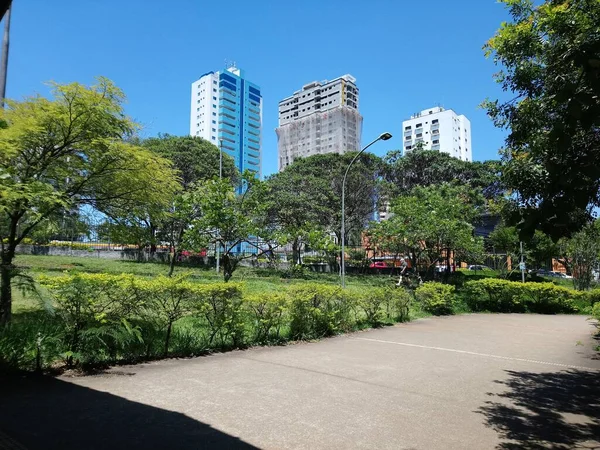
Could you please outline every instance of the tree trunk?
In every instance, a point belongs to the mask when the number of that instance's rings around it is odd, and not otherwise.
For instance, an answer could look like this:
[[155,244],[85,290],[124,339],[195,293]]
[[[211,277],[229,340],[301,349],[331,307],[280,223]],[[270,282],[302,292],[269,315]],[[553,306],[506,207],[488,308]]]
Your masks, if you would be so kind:
[[297,265],[300,257],[299,246],[299,241],[296,237],[292,243],[292,265]]
[[171,335],[172,330],[172,326],[173,322],[170,321],[167,328],[165,342],[164,352],[164,356],[167,357],[168,355],[169,346]]
[[170,262],[169,267],[168,277],[171,277],[174,271],[177,254],[176,250],[174,247]]
[[231,278],[236,268],[237,264],[237,262],[232,260],[231,256],[227,252],[222,255],[223,266],[224,278],[224,282],[228,282]]

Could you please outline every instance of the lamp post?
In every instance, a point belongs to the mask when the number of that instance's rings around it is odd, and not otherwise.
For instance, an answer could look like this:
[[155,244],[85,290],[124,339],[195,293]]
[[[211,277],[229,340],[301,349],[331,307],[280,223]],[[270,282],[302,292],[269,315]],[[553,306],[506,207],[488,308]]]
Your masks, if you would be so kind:
[[343,178],[342,189],[341,221],[341,282],[342,288],[345,288],[345,186],[348,173],[352,165],[365,150],[380,140],[388,140],[393,136],[388,132],[383,133],[377,138],[360,150],[351,161],[346,170]]
[[[222,151],[223,139],[219,139],[219,178],[221,182],[222,180],[222,158],[223,154]],[[220,244],[221,243],[217,242],[215,243],[216,249],[216,270],[217,274],[219,273],[220,269]]]

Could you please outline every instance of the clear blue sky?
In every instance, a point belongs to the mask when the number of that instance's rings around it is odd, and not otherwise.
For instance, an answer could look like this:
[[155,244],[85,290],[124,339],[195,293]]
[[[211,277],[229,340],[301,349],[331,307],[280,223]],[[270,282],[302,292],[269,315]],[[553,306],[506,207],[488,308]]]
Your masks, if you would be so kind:
[[46,94],[45,81],[92,83],[97,74],[108,77],[124,90],[128,98],[127,113],[144,126],[143,135],[152,136],[160,132],[181,135],[189,133],[190,85],[204,72],[223,69],[225,59],[234,61],[246,72],[247,78],[261,86],[264,100],[263,115],[263,175],[277,171],[277,143],[275,133],[278,101],[310,81],[329,79],[348,73],[356,77],[360,93],[360,111],[364,118],[363,144],[389,130],[395,138],[372,147],[374,153],[382,155],[388,150],[401,148],[401,122],[413,113],[438,104],[467,116],[472,124],[473,155],[476,160],[496,159],[506,133],[496,129],[478,105],[486,98],[503,95],[491,76],[497,69],[491,61],[485,59],[481,47],[507,17],[504,8],[494,0],[407,2],[399,0],[261,0],[256,1],[150,0],[14,0],[7,97],[18,98],[36,92]]

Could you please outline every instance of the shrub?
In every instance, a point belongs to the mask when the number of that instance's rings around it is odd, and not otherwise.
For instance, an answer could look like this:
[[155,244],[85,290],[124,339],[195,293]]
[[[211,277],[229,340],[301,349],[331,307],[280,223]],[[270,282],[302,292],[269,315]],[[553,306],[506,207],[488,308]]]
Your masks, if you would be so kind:
[[419,287],[415,292],[416,299],[420,302],[422,309],[435,315],[445,315],[452,314],[455,294],[455,287],[453,286],[435,282],[428,282]]
[[287,319],[288,307],[288,302],[287,297],[284,293],[278,292],[268,292],[259,294],[249,295],[245,297],[245,305],[251,319],[255,332],[254,338],[256,342],[261,343],[267,342],[272,336],[279,341],[281,337],[281,329]]
[[214,283],[205,285],[195,284],[193,290],[193,295],[195,299],[194,312],[199,316],[205,320],[210,332],[208,342],[209,346],[213,345],[216,337],[219,337],[219,342],[221,346],[231,345],[238,347],[244,345],[244,320],[242,308],[242,292],[240,284],[232,283]]
[[40,277],[40,284],[51,290],[57,305],[57,313],[62,318],[65,329],[65,357],[69,366],[75,362],[94,363],[107,357],[117,358],[117,353],[135,338],[140,339],[138,330],[130,326],[127,320],[133,312],[137,310],[139,298],[131,287],[134,281],[133,275],[117,275],[79,273],[57,277]]
[[386,288],[386,301],[385,305],[386,309],[386,315],[388,319],[393,321],[404,322],[409,320],[410,305],[412,301],[412,296],[409,291],[403,288]]
[[514,312],[529,312],[545,314],[568,313],[577,312],[582,308],[578,305],[583,301],[582,294],[567,288],[555,285],[547,282],[543,283],[531,282],[525,283],[506,280],[489,278],[466,283],[466,297],[467,303],[472,310],[509,313]]
[[332,335],[343,331],[347,331],[350,327],[350,304],[344,298],[341,288],[334,286],[324,285],[316,283],[308,283],[290,287],[287,291],[290,303],[290,331],[292,339],[309,339]]
[[596,302],[598,303],[595,303],[592,309],[592,315],[595,319],[600,321],[600,302]]
[[523,299],[518,297],[518,292],[519,286],[523,283],[514,282],[502,279],[488,278],[472,281],[465,283],[466,291],[466,301],[468,306],[474,311],[507,312],[526,312],[526,308],[523,303]]

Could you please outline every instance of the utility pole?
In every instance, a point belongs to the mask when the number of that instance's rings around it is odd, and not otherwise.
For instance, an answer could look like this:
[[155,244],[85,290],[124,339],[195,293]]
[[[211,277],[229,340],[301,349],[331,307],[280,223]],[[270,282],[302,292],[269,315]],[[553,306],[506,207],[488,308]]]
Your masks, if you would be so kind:
[[4,108],[6,92],[7,78],[9,47],[10,23],[11,10],[12,8],[10,3],[9,6],[4,16],[5,25],[2,46],[2,53],[0,67],[0,97],[1,107]]

